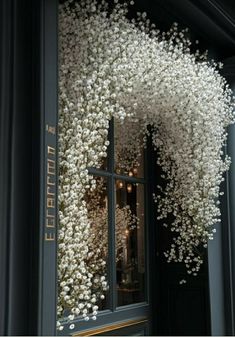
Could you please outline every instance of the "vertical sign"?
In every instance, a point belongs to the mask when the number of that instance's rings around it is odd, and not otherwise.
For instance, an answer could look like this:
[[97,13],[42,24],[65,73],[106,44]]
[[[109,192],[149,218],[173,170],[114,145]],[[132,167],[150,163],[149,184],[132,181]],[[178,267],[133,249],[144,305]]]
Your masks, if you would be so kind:
[[45,109],[44,140],[44,154],[43,201],[42,241],[42,289],[41,322],[41,335],[55,335],[56,323],[56,301],[57,265],[56,261],[57,253],[57,148],[56,125],[56,115],[54,110],[46,111]]
[[[46,184],[45,188],[46,192],[45,215],[46,213],[45,220],[44,237],[45,241],[52,242],[56,240],[56,147],[53,141],[51,145],[49,141],[46,142]],[[46,125],[46,130],[49,134],[53,129],[52,134],[55,135],[55,130],[56,130],[55,126],[50,126]],[[49,138],[51,137],[46,137]]]
[[57,199],[57,124],[58,104],[57,89],[58,85],[57,66],[58,51],[57,44],[57,27],[58,23],[57,20],[58,4],[57,0],[41,0],[41,14],[42,16],[41,25],[41,120],[41,201],[40,206],[41,222],[41,241],[40,264],[40,281],[39,322],[38,335],[56,335],[56,317],[57,295]]

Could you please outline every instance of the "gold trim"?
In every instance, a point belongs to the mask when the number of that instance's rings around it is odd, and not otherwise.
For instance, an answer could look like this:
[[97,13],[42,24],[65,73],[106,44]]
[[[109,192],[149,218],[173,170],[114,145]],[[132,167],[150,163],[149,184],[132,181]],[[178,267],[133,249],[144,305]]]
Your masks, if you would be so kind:
[[97,329],[92,329],[79,332],[78,332],[72,335],[74,336],[94,336],[102,333],[111,331],[116,330],[118,330],[122,328],[140,324],[142,323],[146,323],[148,320],[145,318],[140,318],[142,319],[135,320],[131,320],[123,322],[116,324],[105,326],[102,327]]

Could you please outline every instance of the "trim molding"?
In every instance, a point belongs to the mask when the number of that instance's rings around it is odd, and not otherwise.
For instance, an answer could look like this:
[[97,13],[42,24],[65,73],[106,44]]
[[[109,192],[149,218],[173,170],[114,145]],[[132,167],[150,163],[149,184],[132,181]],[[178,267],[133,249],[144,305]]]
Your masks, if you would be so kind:
[[235,29],[235,16],[233,17],[229,14],[227,10],[222,6],[221,5],[218,1],[219,0],[207,0],[211,7],[212,7],[216,10],[218,14],[220,14],[227,23],[229,25]]
[[142,318],[134,320],[130,320],[122,322],[115,324],[108,325],[101,327],[87,330],[73,334],[73,336],[93,336],[112,331],[117,330],[135,325],[143,324],[148,322],[147,318],[145,317]]
[[233,56],[235,48],[235,23],[232,14],[234,13],[229,13],[214,0],[186,0],[182,1],[168,0],[158,0],[159,4],[166,10],[167,10],[174,20],[181,22],[183,26],[189,27],[191,32],[193,32],[200,42],[204,41],[206,50],[207,49],[213,52],[212,56],[221,59]]

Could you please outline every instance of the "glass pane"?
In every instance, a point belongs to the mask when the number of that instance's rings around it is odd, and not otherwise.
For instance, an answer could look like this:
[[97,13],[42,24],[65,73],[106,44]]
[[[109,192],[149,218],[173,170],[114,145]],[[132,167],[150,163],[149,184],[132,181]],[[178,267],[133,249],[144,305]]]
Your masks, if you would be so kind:
[[103,157],[100,158],[98,164],[95,165],[94,163],[91,165],[89,165],[89,168],[93,168],[103,170],[107,170],[108,160],[107,155],[108,157],[109,146],[109,142],[107,139],[105,142],[105,146],[103,148]]
[[144,301],[145,299],[145,267],[144,226],[144,185],[140,184],[126,182],[121,180],[116,180],[116,212],[115,216],[116,226],[116,255],[117,277],[117,288],[118,306],[121,306]]
[[88,191],[86,195],[86,199],[88,212],[88,217],[90,225],[89,252],[87,258],[87,263],[93,275],[93,291],[96,295],[97,300],[96,304],[98,305],[100,311],[108,308],[107,291],[108,289],[104,290],[108,275],[107,271],[108,259],[108,208],[107,187],[107,183],[106,178],[100,177],[94,177],[94,181],[96,181],[96,188],[92,191]]
[[[82,207],[78,208],[77,218],[74,217],[67,227],[63,226],[66,218],[69,222],[69,217],[60,216],[61,226],[58,242],[59,249],[58,254],[58,276],[59,280],[58,285],[58,319],[63,321],[63,316],[65,319],[65,323],[68,317],[70,321],[77,317],[82,316],[86,320],[97,315],[97,311],[107,308],[107,302],[106,297],[108,285],[107,280],[108,242],[108,216],[107,193],[107,183],[106,179],[93,177],[93,190],[87,190],[82,201]],[[60,209],[60,214],[65,213],[61,202]]]
[[114,133],[115,155],[115,171],[117,174],[130,175],[128,176],[143,177],[144,175],[144,150],[143,133],[141,132],[141,128],[138,122],[131,120],[127,119],[124,124],[120,123],[119,121],[115,120],[114,125]]

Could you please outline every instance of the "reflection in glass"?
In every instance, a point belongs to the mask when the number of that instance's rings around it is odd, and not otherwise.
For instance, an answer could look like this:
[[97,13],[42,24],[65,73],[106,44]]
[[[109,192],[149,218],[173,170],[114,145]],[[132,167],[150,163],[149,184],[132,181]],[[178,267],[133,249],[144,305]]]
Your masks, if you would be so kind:
[[[87,263],[91,269],[91,273],[94,274],[94,278],[101,279],[106,279],[102,282],[107,282],[107,275],[108,253],[108,212],[107,189],[107,182],[105,178],[99,177],[93,177],[96,182],[96,188],[92,191],[88,191],[86,195],[86,199],[88,211],[88,216],[90,223],[91,228],[91,232],[89,240],[89,252],[87,258]],[[107,297],[102,288],[101,282],[94,282],[95,286],[94,292],[99,300],[97,303],[99,307],[99,310],[103,310],[107,308]]]
[[144,162],[143,133],[141,132],[141,128],[138,122],[129,119],[123,124],[117,120],[114,121],[114,134],[115,156],[115,173],[120,174],[138,177],[143,177],[144,173]]
[[115,225],[116,243],[116,255],[117,277],[118,306],[121,306],[141,302],[145,300],[145,275],[144,230],[144,186],[140,184],[126,182],[121,180],[116,180],[116,221]]
[[103,157],[100,158],[98,164],[91,166],[88,167],[91,168],[95,168],[101,170],[105,170],[106,172],[107,168],[108,158],[107,159],[109,148],[109,142],[107,139],[105,142],[105,146],[103,148]]
[[100,164],[95,168],[102,170],[107,170],[107,165],[108,161],[107,157],[108,151],[109,146],[108,146],[106,151],[105,153],[104,151],[105,155],[102,159],[101,157],[101,161]]

